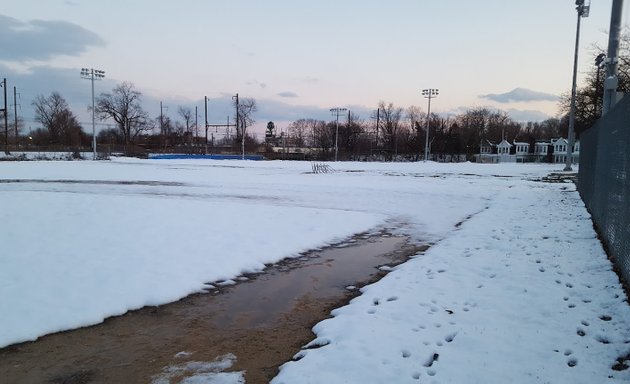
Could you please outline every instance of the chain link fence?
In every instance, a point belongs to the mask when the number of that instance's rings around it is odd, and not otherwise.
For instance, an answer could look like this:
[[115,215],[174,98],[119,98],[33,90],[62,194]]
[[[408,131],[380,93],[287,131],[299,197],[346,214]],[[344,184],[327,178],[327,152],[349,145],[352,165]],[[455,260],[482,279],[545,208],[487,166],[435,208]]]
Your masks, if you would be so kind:
[[581,196],[592,216],[603,243],[626,283],[626,287],[630,286],[630,95],[627,95],[603,118],[598,121],[593,127],[582,133],[580,139],[581,143],[578,188]]

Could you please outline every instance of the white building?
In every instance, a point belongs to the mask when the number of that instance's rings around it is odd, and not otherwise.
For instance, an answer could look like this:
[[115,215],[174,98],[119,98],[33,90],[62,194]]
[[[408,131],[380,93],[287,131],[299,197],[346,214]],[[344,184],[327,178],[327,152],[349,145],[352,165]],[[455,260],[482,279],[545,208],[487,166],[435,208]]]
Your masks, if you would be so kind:
[[[532,152],[531,144],[524,142],[516,142],[510,143],[504,139],[499,144],[494,144],[488,141],[482,141],[480,148],[480,152],[476,157],[476,161],[486,163],[513,162],[540,162],[565,163],[567,154],[568,142],[565,138],[560,138],[544,142],[536,142]],[[573,148],[573,163],[577,163],[579,160],[580,142],[576,141]]]
[[535,144],[534,153],[534,157],[536,162],[545,162],[550,152],[550,143],[548,142],[536,142]]
[[[550,140],[553,147],[553,163],[565,163],[567,158],[568,150],[568,142],[565,138],[561,138],[556,140]],[[579,141],[576,141],[573,146],[572,157],[572,163],[579,163],[579,157],[580,145]]]

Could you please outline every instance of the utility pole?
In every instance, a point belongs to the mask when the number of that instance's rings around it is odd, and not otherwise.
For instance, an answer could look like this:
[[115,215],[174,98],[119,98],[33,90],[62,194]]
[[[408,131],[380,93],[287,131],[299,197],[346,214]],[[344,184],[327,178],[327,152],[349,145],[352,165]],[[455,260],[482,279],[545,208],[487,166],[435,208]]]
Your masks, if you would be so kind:
[[207,107],[207,96],[204,96],[204,107],[205,127],[205,135],[204,150],[204,154],[207,154],[208,133],[208,126]]
[[197,144],[198,140],[198,108],[199,107],[195,106],[195,145]]
[[2,84],[3,89],[4,93],[4,107],[2,110],[4,114],[5,136],[5,152],[7,155],[10,153],[8,147],[8,120],[7,99],[7,92],[6,88],[7,88],[6,78],[4,78]]
[[227,118],[227,135],[229,141],[230,139],[230,115],[228,115]]
[[380,117],[380,108],[377,108],[377,112],[376,127],[376,148],[378,151],[378,141],[379,135]]
[[160,103],[160,133],[162,138],[163,148],[164,150],[166,147],[166,141],[164,133],[163,122],[163,106],[161,100]]
[[245,158],[245,126],[244,122],[241,124],[239,116],[240,112],[238,111],[240,110],[239,105],[239,96],[237,92],[236,95],[231,98],[235,99],[236,115],[236,130],[238,135],[239,124],[243,125],[242,126],[241,129],[241,136],[242,156],[242,160],[246,159]]
[[15,140],[16,148],[19,148],[19,144],[18,125],[17,106],[17,93],[15,85],[13,88],[14,92],[14,107],[15,133]]

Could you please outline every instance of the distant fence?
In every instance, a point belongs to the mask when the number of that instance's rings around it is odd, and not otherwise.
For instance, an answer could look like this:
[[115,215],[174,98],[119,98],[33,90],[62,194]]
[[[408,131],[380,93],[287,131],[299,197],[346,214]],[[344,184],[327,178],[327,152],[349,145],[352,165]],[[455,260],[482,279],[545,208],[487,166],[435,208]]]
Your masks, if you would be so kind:
[[630,95],[626,95],[606,116],[601,119],[590,129],[582,133],[580,138],[581,142],[578,189],[582,198],[591,214],[601,238],[615,264],[618,268],[628,288],[630,284]]
[[[149,154],[149,159],[160,159],[164,160],[169,159],[201,159],[224,160],[239,160],[243,159],[243,155],[225,154],[199,155],[178,154]],[[245,155],[244,158],[246,160],[253,160],[257,161],[264,160],[264,157],[261,155]]]

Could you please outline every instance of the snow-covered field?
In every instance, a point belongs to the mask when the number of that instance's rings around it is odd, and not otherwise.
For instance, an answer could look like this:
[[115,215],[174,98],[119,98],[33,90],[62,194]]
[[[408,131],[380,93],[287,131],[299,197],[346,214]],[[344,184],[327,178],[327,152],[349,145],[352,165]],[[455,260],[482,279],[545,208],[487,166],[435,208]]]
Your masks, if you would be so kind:
[[[299,361],[285,364],[273,383],[600,383],[628,382],[630,371],[612,371],[617,358],[630,353],[630,312],[623,292],[593,231],[591,221],[572,184],[534,182],[559,167],[548,165],[533,165],[333,163],[334,174],[312,174],[309,162],[266,162],[116,159],[102,162],[0,162],[0,346],[37,338],[43,334],[95,323],[133,308],[169,302],[208,287],[204,283],[233,278],[240,273],[261,270],[265,264],[346,238],[355,233],[384,227],[411,237],[412,241],[436,243],[424,254],[405,263],[377,283],[364,288],[362,295],[315,327],[317,338],[310,348],[298,354]],[[215,379],[230,377],[233,382],[242,382],[242,376],[218,374]],[[207,371],[199,382],[215,380]]]

